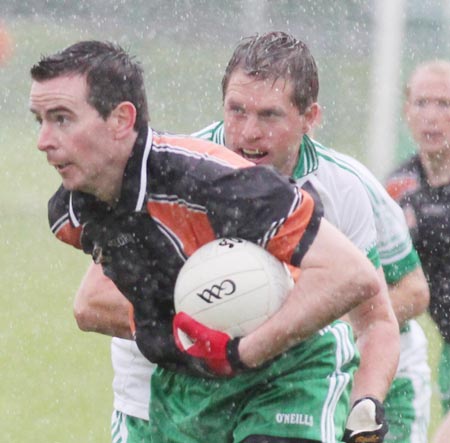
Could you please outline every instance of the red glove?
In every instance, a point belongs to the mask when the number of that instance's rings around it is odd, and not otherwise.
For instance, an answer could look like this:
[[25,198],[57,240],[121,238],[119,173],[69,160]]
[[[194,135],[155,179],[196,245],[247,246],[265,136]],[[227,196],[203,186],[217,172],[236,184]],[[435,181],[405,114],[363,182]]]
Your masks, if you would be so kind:
[[209,328],[194,319],[184,312],[181,312],[175,315],[173,322],[173,333],[177,347],[182,351],[194,357],[202,359],[206,364],[215,374],[225,376],[231,376],[244,369],[248,369],[239,358],[238,347],[240,338],[238,337],[232,339],[228,334]]

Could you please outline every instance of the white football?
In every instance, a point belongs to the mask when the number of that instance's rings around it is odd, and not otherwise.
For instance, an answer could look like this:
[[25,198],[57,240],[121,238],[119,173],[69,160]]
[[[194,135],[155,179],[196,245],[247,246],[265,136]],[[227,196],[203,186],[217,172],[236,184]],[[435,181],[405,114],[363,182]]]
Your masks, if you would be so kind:
[[293,280],[287,266],[261,247],[246,240],[223,238],[211,242],[198,249],[186,262],[180,270],[175,286],[174,301],[176,312],[184,312],[208,327],[228,333],[231,337],[244,336],[254,330],[280,308],[288,292],[293,286]]

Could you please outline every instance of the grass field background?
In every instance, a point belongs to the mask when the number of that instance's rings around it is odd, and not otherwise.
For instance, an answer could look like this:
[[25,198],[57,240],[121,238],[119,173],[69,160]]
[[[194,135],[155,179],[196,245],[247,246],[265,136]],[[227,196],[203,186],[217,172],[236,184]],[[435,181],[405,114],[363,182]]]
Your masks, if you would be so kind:
[[[14,56],[6,66],[0,68],[0,165],[0,280],[2,284],[0,320],[0,357],[1,379],[0,385],[1,439],[6,442],[65,443],[100,443],[109,441],[109,422],[112,404],[109,338],[95,334],[82,333],[77,328],[72,315],[73,294],[88,263],[87,257],[55,240],[48,229],[46,208],[47,200],[59,184],[58,175],[46,165],[45,157],[35,149],[37,126],[28,112],[29,67],[41,54],[58,49],[80,38],[116,38],[125,46],[131,46],[143,61],[148,77],[151,114],[155,127],[189,132],[199,128],[220,117],[220,98],[219,85],[225,62],[230,55],[230,48],[204,49],[189,47],[163,39],[145,41],[99,28],[89,31],[85,27],[32,20],[18,20],[8,23],[16,46]],[[430,360],[434,373],[440,344],[432,324],[425,316],[422,320],[430,340]],[[438,404],[434,395],[431,432],[441,417]]]

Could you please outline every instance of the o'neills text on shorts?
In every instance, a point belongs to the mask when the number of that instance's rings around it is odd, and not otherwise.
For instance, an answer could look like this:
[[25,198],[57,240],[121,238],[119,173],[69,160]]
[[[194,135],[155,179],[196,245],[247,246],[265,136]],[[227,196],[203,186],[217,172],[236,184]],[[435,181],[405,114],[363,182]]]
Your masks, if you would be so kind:
[[302,425],[312,427],[314,423],[313,422],[313,416],[305,414],[289,413],[277,413],[275,418],[278,424],[289,424]]

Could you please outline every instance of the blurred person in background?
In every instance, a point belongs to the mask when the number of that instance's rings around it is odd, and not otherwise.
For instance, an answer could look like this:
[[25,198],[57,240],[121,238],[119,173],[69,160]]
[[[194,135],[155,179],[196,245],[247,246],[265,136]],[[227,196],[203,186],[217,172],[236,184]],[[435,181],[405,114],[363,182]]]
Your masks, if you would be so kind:
[[[38,146],[61,177],[63,182],[49,202],[49,221],[56,238],[88,253],[133,305],[134,313],[129,327],[142,353],[159,367],[153,372],[150,411],[151,443],[196,441],[235,442],[333,442],[344,434],[351,384],[359,359],[349,326],[339,318],[348,312],[364,332],[381,319],[385,326],[380,337],[391,350],[381,357],[386,367],[380,385],[388,384],[398,358],[398,331],[381,283],[369,260],[343,235],[322,217],[321,203],[310,184],[311,195],[270,168],[256,166],[219,145],[186,136],[162,134],[149,127],[142,67],[121,48],[108,42],[82,41],[50,56],[44,56],[31,69],[30,109],[39,124]],[[244,238],[264,246],[293,270],[298,277],[280,310],[249,335],[234,338],[203,325],[183,313],[174,314],[173,293],[176,277],[187,258],[202,245],[220,237]],[[371,413],[377,402],[364,397],[355,409]],[[177,337],[180,330],[188,334],[193,343],[187,349]]]
[[[280,32],[258,36],[245,40],[236,48],[226,69],[222,84],[224,107],[224,122],[215,123],[196,135],[223,144],[256,164],[271,164],[284,174],[289,175],[300,183],[310,180],[319,192],[324,206],[324,216],[357,245],[363,219],[358,211],[364,198],[369,200],[375,219],[378,249],[391,300],[401,331],[401,349],[399,366],[395,378],[384,402],[390,430],[384,441],[395,443],[427,443],[430,402],[430,370],[427,361],[427,341],[422,329],[414,319],[426,310],[429,300],[428,288],[417,253],[413,246],[401,208],[392,200],[383,187],[366,168],[354,159],[325,147],[308,136],[319,115],[319,108],[317,103],[318,81],[314,60],[305,45],[291,36]],[[357,377],[353,394],[353,401],[363,396],[370,376],[384,372],[376,356],[382,354],[385,343],[360,337],[361,361],[362,368]],[[293,108],[304,120],[289,120]],[[307,90],[308,100],[301,101],[301,90]],[[369,373],[365,372],[365,363],[371,367]],[[380,392],[377,400],[382,401],[384,397]],[[354,326],[358,338],[358,325]]]
[[5,24],[0,21],[0,67],[6,64],[10,59],[13,53],[13,41],[10,33],[7,28]]
[[415,247],[419,253],[430,288],[431,295],[429,309],[430,314],[438,328],[443,340],[443,345],[438,368],[438,379],[443,413],[450,411],[450,62],[441,60],[423,62],[414,69],[407,83],[404,110],[407,123],[417,147],[418,152],[393,172],[387,182],[387,189],[403,208]]

